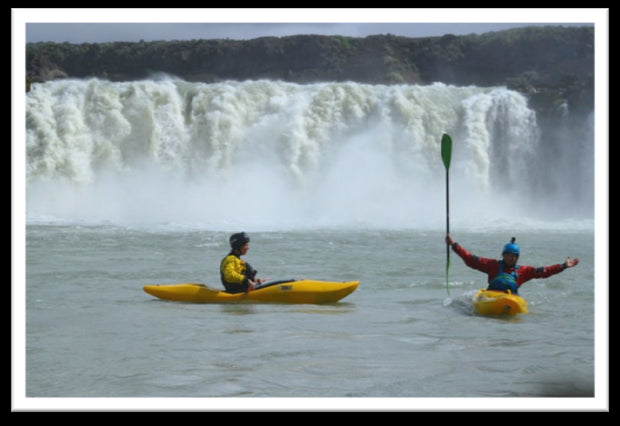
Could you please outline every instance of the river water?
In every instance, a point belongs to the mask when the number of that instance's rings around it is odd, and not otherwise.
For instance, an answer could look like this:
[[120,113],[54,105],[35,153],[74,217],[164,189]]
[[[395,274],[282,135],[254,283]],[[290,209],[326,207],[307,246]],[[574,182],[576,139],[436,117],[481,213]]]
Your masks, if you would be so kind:
[[[161,301],[141,291],[144,283],[202,282],[219,288],[217,263],[227,251],[227,235],[221,232],[141,229],[115,226],[35,225],[27,227],[26,298],[26,396],[30,398],[75,398],[89,406],[93,398],[127,398],[130,409],[149,405],[142,398],[173,398],[154,407],[173,406],[177,398],[198,398],[196,408],[252,407],[255,399],[276,398],[267,403],[281,409],[308,404],[307,398],[328,398],[321,403],[366,407],[365,398],[379,398],[382,404],[399,403],[405,408],[433,408],[433,398],[468,398],[464,408],[479,407],[482,398],[497,398],[491,406],[525,402],[556,405],[556,398],[568,398],[571,405],[595,397],[595,313],[594,240],[591,231],[532,230],[521,234],[522,264],[550,264],[563,261],[565,254],[580,258],[580,265],[553,277],[526,283],[521,291],[531,313],[509,318],[483,318],[472,311],[471,295],[485,283],[483,275],[466,267],[452,252],[446,287],[446,257],[442,231],[380,230],[369,231],[321,230],[252,233],[248,259],[262,276],[361,281],[359,289],[338,303],[326,305],[213,305]],[[503,232],[489,230],[454,234],[461,243],[480,255],[497,255],[506,239]]]

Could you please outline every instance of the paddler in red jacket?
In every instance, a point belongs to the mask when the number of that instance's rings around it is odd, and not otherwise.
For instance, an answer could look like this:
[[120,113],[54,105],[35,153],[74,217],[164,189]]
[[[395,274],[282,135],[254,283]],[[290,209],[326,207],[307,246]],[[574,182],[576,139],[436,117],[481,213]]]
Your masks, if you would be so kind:
[[504,246],[501,260],[479,257],[472,254],[453,240],[448,233],[445,239],[446,243],[452,247],[453,251],[459,255],[468,267],[487,273],[488,275],[488,290],[498,290],[518,294],[518,288],[524,283],[535,278],[546,278],[559,273],[566,269],[577,265],[579,262],[579,258],[571,259],[569,256],[564,263],[541,267],[537,267],[522,265],[517,265],[517,261],[520,254],[520,250],[519,246],[515,244],[515,238],[513,237],[510,242]]

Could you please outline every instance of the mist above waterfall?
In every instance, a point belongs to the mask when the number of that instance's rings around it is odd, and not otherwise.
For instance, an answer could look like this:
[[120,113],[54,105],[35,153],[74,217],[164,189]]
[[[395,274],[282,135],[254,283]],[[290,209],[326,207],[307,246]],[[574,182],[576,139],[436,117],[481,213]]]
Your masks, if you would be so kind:
[[[544,219],[591,219],[593,208],[593,130],[585,129],[580,141],[581,151],[543,145],[535,114],[521,94],[501,87],[456,87],[437,83],[430,86],[397,85],[392,86],[345,83],[296,84],[273,81],[194,83],[165,79],[120,83],[97,80],[65,80],[33,85],[26,98],[27,219],[134,224],[169,223],[218,229],[261,229],[335,227],[441,228],[445,223],[446,171],[440,158],[440,135],[448,132],[454,141],[450,172],[450,214],[454,223],[485,224]],[[580,183],[580,194],[547,191],[558,185]],[[563,154],[558,156],[540,155],[555,150]]]

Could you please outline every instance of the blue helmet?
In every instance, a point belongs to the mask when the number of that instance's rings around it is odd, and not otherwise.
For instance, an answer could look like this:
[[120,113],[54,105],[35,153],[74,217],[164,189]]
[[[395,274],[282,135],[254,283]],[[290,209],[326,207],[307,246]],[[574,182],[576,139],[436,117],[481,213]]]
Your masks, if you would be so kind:
[[502,252],[502,255],[507,253],[514,254],[518,256],[520,255],[520,250],[519,246],[515,244],[515,237],[511,237],[511,242],[505,245]]

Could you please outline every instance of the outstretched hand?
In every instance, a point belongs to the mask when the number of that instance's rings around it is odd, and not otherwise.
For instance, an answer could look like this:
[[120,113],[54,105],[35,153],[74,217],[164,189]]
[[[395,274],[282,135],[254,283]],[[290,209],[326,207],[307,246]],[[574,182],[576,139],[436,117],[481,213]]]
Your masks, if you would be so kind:
[[451,246],[454,244],[454,240],[451,238],[450,234],[446,234],[445,241],[447,242],[445,243]]
[[569,257],[568,256],[565,263],[567,268],[573,267],[577,265],[579,263],[579,259],[578,258],[572,259]]

